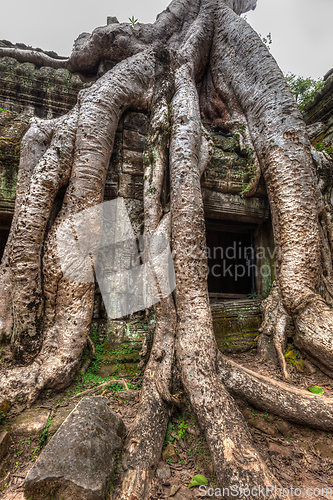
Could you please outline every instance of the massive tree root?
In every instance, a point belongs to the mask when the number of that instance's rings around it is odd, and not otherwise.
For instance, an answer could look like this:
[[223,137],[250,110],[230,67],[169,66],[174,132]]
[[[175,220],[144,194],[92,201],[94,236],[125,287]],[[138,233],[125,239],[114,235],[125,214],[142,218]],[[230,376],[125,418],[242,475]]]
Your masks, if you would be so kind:
[[[278,265],[278,284],[284,310],[276,315],[277,329],[284,329],[281,318],[286,313],[292,316],[297,332],[297,345],[313,357],[318,366],[330,374],[333,366],[333,346],[331,339],[333,312],[321,295],[323,268],[319,221],[320,207],[316,178],[310,144],[300,110],[294,101],[290,97],[290,90],[281,72],[267,50],[260,43],[259,38],[241,18],[235,19],[232,30],[226,33],[225,25],[230,24],[234,18],[234,14],[225,6],[221,5],[218,17],[219,27],[216,31],[216,45],[215,66],[216,72],[221,71],[234,92],[247,118],[255,147],[266,183],[271,208]],[[260,67],[260,80],[256,77]]]
[[[150,54],[144,53],[125,61],[103,77],[88,91],[82,91],[79,97],[78,110],[58,120],[66,125],[59,130],[68,139],[68,127],[73,114],[78,114],[75,130],[75,148],[70,151],[62,149],[62,144],[50,142],[50,147],[43,153],[33,154],[30,163],[38,156],[38,165],[30,168],[33,172],[29,185],[20,206],[16,220],[16,226],[31,224],[32,229],[27,233],[27,243],[21,238],[22,232],[16,231],[8,243],[2,270],[3,274],[13,273],[15,255],[22,259],[22,273],[30,264],[34,272],[29,275],[36,281],[21,279],[21,273],[17,272],[11,281],[12,290],[16,286],[21,286],[25,293],[18,297],[13,322],[24,326],[28,338],[35,335],[41,309],[40,302],[41,294],[35,282],[40,286],[41,248],[44,233],[51,213],[52,203],[45,201],[45,206],[41,204],[46,197],[47,187],[51,190],[49,197],[53,200],[61,185],[51,182],[65,177],[57,165],[66,166],[71,176],[61,208],[46,237],[43,262],[44,300],[43,330],[38,337],[43,339],[40,352],[28,369],[24,366],[0,373],[1,397],[13,402],[17,396],[29,397],[29,401],[33,402],[44,388],[67,387],[79,366],[88,335],[92,315],[94,288],[92,283],[70,283],[63,277],[58,255],[55,233],[62,221],[84,209],[102,202],[106,173],[112,150],[114,137],[122,110],[130,106],[144,108],[147,104],[147,94],[153,83],[154,61]],[[12,334],[23,351],[26,346],[21,332],[14,328]],[[31,186],[46,185],[41,197],[36,195],[34,206]],[[32,216],[20,219],[20,213],[27,206],[32,206],[31,212],[36,211],[36,219]],[[73,160],[69,170],[66,161],[53,161],[53,155],[66,155]],[[2,297],[2,308],[9,310],[8,295],[13,305],[14,291]],[[16,239],[26,245],[19,255],[16,251]],[[38,304],[38,308],[31,308],[31,304]],[[53,132],[53,136],[57,142],[57,135]]]
[[223,356],[219,352],[217,364],[218,377],[232,395],[242,399],[260,410],[269,412],[290,421],[323,430],[328,430],[333,428],[333,403],[331,398],[319,397],[294,387],[289,384],[271,379],[240,366],[231,360]]
[[[170,238],[176,277],[176,292],[155,305],[156,327],[152,351],[145,371],[139,411],[126,439],[121,486],[116,493],[119,500],[147,498],[150,480],[160,456],[168,418],[168,406],[180,404],[172,395],[172,375],[173,359],[190,403],[205,434],[220,486],[242,488],[277,483],[255,448],[243,417],[229,392],[259,407],[294,421],[331,430],[333,426],[332,406],[330,402],[266,379],[225,360],[220,354],[214,337],[206,277],[207,264],[204,214],[200,179],[212,153],[209,135],[202,125],[202,116],[240,135],[241,146],[252,158],[252,181],[245,195],[252,196],[263,171],[269,195],[279,264],[277,283],[267,303],[267,315],[263,327],[266,333],[273,332],[274,342],[286,378],[282,346],[289,317],[296,323],[298,345],[324,363],[327,372],[333,365],[330,334],[333,318],[328,299],[331,295],[333,229],[323,199],[319,197],[310,145],[301,115],[281,72],[260,39],[239,15],[255,6],[255,0],[174,0],[152,26],[113,24],[79,37],[68,61],[54,61],[53,66],[98,76],[105,60],[115,65],[86,90],[80,92],[77,105],[68,115],[52,121],[34,121],[24,140],[14,219],[1,267],[0,324],[2,339],[11,341],[15,359],[23,365],[0,373],[0,400],[14,401],[17,396],[27,397],[31,404],[45,388],[61,389],[70,383],[80,364],[91,322],[94,292],[94,283],[76,283],[66,280],[59,261],[55,234],[62,222],[103,201],[104,185],[116,130],[121,114],[129,108],[150,110],[151,124],[145,156],[144,196],[145,236],[161,235]],[[9,55],[41,65],[50,63],[47,58],[26,52],[0,49],[0,56]],[[162,185],[169,175],[171,203],[162,193]],[[70,256],[69,265],[78,263]],[[297,405],[291,405],[292,398],[297,398]],[[320,245],[324,233],[326,246]],[[325,282],[326,295],[320,291]]]

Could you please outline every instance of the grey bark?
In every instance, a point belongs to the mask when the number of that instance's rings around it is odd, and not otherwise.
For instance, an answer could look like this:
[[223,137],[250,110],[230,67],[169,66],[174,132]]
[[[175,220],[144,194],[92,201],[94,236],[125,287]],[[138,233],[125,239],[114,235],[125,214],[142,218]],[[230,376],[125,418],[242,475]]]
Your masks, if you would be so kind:
[[[264,328],[274,332],[275,344],[281,360],[286,322],[291,315],[297,326],[297,343],[323,362],[329,371],[333,364],[330,344],[331,310],[319,292],[324,264],[328,270],[333,234],[331,219],[324,214],[325,203],[319,198],[310,144],[302,117],[282,74],[271,55],[252,28],[237,15],[256,6],[253,0],[174,0],[152,25],[112,24],[79,37],[67,64],[70,71],[97,72],[102,60],[112,61],[115,65],[90,88],[80,92],[77,107],[64,118],[38,126],[40,131],[31,129],[26,137],[27,147],[21,161],[19,190],[15,211],[15,221],[2,264],[1,278],[4,284],[0,298],[3,336],[12,338],[25,351],[23,339],[41,332],[42,348],[29,365],[0,373],[0,398],[12,400],[17,396],[27,396],[32,403],[44,388],[61,388],[70,383],[80,363],[90,325],[94,292],[92,284],[73,284],[63,278],[56,250],[55,233],[61,222],[82,210],[102,202],[105,179],[117,125],[122,113],[129,107],[151,110],[152,120],[146,156],[144,202],[146,235],[170,232],[177,284],[174,295],[161,302],[156,308],[157,323],[153,348],[145,373],[140,409],[126,442],[123,481],[117,494],[120,500],[147,498],[152,473],[159,458],[167,421],[167,403],[177,403],[172,395],[172,360],[174,352],[184,388],[206,437],[219,483],[225,487],[277,483],[256,450],[244,420],[227,389],[265,409],[280,411],[276,402],[287,401],[285,418],[296,419],[290,404],[291,394],[298,395],[298,421],[312,425],[317,418],[321,428],[333,428],[330,404],[299,392],[287,392],[286,386],[273,384],[221,359],[214,336],[207,286],[205,225],[200,178],[212,152],[209,137],[202,127],[201,114],[214,116],[233,132],[241,127],[241,147],[253,152],[253,181],[247,196],[254,192],[261,170],[265,178],[271,206],[279,266],[278,287],[269,302],[275,321],[266,318]],[[55,178],[63,166],[69,181],[62,208],[44,239],[54,197],[62,182]],[[171,204],[169,208],[160,197],[167,159],[170,165]],[[58,160],[57,140],[66,141],[65,164]],[[25,239],[22,223],[35,227],[38,218],[38,229]],[[45,183],[41,203],[28,195],[28,188],[37,193]],[[168,141],[163,143],[163,115],[167,114]],[[262,397],[262,387],[271,388],[274,399]],[[28,280],[20,283],[20,273],[26,264]],[[320,239],[322,233],[327,243],[323,251]],[[42,248],[44,252],[42,269],[39,256]],[[34,206],[40,213],[34,220]],[[47,137],[45,148],[41,137]]]

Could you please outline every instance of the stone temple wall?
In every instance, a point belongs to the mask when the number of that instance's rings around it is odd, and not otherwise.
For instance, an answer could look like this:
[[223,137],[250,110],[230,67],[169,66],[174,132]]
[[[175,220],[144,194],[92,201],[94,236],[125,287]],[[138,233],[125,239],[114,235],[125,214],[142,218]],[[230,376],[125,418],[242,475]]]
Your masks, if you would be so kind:
[[55,69],[47,67],[37,68],[31,63],[20,63],[12,58],[5,57],[0,59],[0,106],[5,109],[29,116],[37,116],[41,118],[52,118],[60,116],[67,112],[75,105],[78,92],[87,85],[81,81],[79,76],[71,73],[64,69]]
[[320,150],[325,150],[332,155],[333,151],[333,68],[324,76],[325,84],[322,90],[315,95],[314,99],[305,106],[304,113],[304,118],[309,128],[309,130],[311,141],[316,148]]

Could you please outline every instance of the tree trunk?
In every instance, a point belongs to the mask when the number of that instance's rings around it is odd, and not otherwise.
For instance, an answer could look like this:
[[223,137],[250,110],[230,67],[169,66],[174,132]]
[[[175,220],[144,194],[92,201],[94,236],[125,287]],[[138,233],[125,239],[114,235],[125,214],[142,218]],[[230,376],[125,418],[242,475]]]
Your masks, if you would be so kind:
[[[56,233],[61,224],[82,211],[102,203],[105,180],[118,121],[127,108],[150,110],[151,122],[145,157],[144,216],[146,238],[161,235],[170,239],[176,278],[176,291],[155,306],[156,326],[153,348],[145,371],[139,412],[126,440],[121,485],[116,495],[119,500],[147,498],[150,480],[160,456],[168,418],[167,403],[179,404],[172,394],[172,368],[174,359],[190,403],[205,434],[219,484],[228,487],[242,488],[277,483],[255,448],[245,422],[230,393],[291,420],[325,429],[333,429],[333,416],[330,402],[266,379],[229,362],[219,353],[214,334],[208,294],[205,225],[200,179],[213,151],[208,132],[203,128],[201,116],[240,135],[240,145],[250,158],[252,181],[242,196],[250,196],[255,192],[261,172],[265,177],[273,219],[274,236],[278,254],[277,285],[266,303],[262,336],[272,333],[282,367],[286,325],[292,318],[297,328],[296,344],[316,359],[330,373],[333,363],[330,335],[332,316],[329,299],[333,291],[331,257],[333,232],[322,195],[318,189],[311,148],[301,114],[279,68],[259,37],[239,15],[256,6],[256,0],[174,0],[152,25],[112,24],[80,36],[70,57],[65,61],[54,60],[52,65],[83,73],[96,71],[102,60],[114,61],[115,66],[86,90],[80,92],[77,105],[66,116],[50,121],[34,120],[23,142],[14,219],[1,267],[0,316],[1,339],[12,342],[13,355],[22,366],[0,372],[0,398],[14,402],[17,396],[26,397],[31,404],[45,388],[61,389],[70,383],[78,369],[87,340],[92,315],[94,283],[76,283],[66,279],[58,255]],[[10,49],[11,56],[41,64],[50,64],[48,58],[34,53]],[[171,188],[170,206],[161,196],[163,182],[168,174]],[[67,190],[59,212],[54,208],[54,201],[61,188]],[[69,251],[68,264],[78,266],[77,257]],[[0,57],[9,54],[0,48]]]

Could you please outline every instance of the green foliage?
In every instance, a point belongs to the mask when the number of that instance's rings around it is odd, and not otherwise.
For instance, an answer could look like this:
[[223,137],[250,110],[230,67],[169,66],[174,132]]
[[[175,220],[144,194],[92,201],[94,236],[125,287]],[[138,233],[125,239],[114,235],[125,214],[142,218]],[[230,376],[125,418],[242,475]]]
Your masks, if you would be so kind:
[[267,33],[269,34],[265,36],[267,37],[263,37],[260,33],[259,35],[263,42],[266,46],[268,49],[269,50],[270,50],[270,46],[272,43],[272,37],[271,33]]
[[292,91],[294,95],[295,99],[301,110],[303,110],[306,104],[312,100],[317,92],[319,92],[323,87],[325,82],[320,79],[316,80],[309,77],[307,78],[301,77],[289,72],[285,76],[286,80]]
[[199,475],[194,476],[191,481],[189,485],[189,489],[190,488],[197,486],[204,485],[208,485],[208,481],[205,477],[205,476],[199,474]]
[[50,417],[49,417],[46,425],[39,438],[38,438],[40,449],[45,445],[48,437],[48,431],[50,426],[52,422],[52,418]]
[[[90,375],[96,375],[99,371],[102,360],[102,356],[104,348],[105,337],[100,339],[99,333],[95,331],[90,331],[90,337],[95,346],[95,354],[90,364],[86,374],[85,373],[84,380],[86,381],[91,380]],[[83,365],[89,356],[89,347],[87,346],[84,353]],[[97,379],[92,381],[98,381]]]
[[314,387],[308,387],[307,389],[314,394],[321,395],[325,394],[324,393],[324,391],[321,387],[317,386],[312,386]]
[[[92,383],[96,383],[101,384],[106,381],[106,379],[89,371],[89,368],[87,372],[83,377],[84,381],[84,384],[91,382]],[[79,392],[83,389],[81,389],[76,392]]]
[[165,440],[164,442],[164,446],[166,446],[169,442],[173,443],[175,439],[171,434],[176,432],[176,430],[174,426],[170,420],[167,427],[167,428]]
[[0,107],[0,112],[6,112],[7,110],[3,108]]
[[180,425],[178,429],[178,435],[181,439],[184,436],[188,427],[188,424],[183,420],[182,420]]
[[328,146],[322,142],[317,144],[316,143],[315,148],[319,151],[324,151],[328,154],[332,156],[333,156],[333,152],[332,148]]
[[139,19],[135,19],[133,15],[130,19],[129,17],[130,24],[131,22],[132,27],[134,27],[138,20]]

